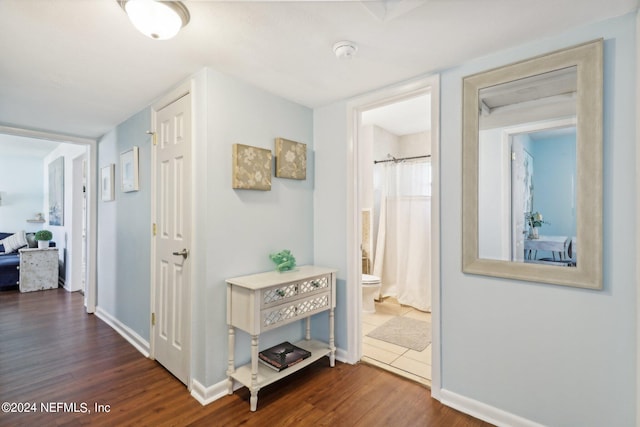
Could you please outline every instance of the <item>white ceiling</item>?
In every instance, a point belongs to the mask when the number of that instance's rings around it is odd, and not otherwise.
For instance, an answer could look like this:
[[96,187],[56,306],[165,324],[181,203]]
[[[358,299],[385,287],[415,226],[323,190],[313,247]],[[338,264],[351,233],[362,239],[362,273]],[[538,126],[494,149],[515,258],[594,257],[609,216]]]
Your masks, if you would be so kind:
[[395,135],[400,136],[424,132],[430,129],[430,97],[427,95],[420,96],[411,98],[368,110],[362,113],[361,123],[363,126],[370,125],[376,125]]
[[34,157],[42,159],[60,145],[60,143],[47,140],[0,134],[0,155],[5,156],[21,156]]
[[[206,66],[241,79],[281,96],[309,107],[317,107],[423,74],[453,66],[492,52],[563,32],[568,28],[620,15],[638,8],[638,0],[409,0],[369,2],[349,1],[185,1],[192,20],[176,38],[168,41],[154,41],[136,32],[116,0],[0,0],[0,124],[58,132],[87,137],[98,137],[149,104],[171,87]],[[337,60],[331,48],[338,40],[353,40],[360,48],[352,60]]]

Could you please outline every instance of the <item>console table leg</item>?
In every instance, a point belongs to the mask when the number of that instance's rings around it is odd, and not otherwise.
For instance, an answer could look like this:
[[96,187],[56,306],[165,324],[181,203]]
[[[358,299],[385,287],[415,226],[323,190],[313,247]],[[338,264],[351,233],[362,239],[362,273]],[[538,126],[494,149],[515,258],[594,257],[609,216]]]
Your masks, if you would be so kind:
[[235,347],[235,328],[229,324],[228,329],[228,366],[227,370],[228,382],[228,393],[229,395],[233,394],[233,379],[231,376],[235,371],[235,363],[234,359]]
[[333,367],[335,366],[335,353],[336,351],[334,335],[334,310],[335,309],[331,308],[329,314],[329,345],[331,353],[329,357],[330,359],[330,366]]
[[250,409],[253,413],[254,412],[257,410],[257,404],[258,398],[257,393],[258,395],[258,390],[251,390],[250,405]]
[[250,401],[251,407],[251,411],[256,411],[258,398],[257,394],[259,389],[258,384],[258,335],[252,335],[251,338],[251,388],[250,386],[251,396]]

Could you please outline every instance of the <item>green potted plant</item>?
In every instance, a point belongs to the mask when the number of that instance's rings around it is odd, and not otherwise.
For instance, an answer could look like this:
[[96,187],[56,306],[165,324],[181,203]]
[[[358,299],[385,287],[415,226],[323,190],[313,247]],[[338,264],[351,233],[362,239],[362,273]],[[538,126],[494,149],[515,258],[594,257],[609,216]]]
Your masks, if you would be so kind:
[[35,233],[34,239],[38,242],[38,248],[43,249],[45,249],[49,247],[49,241],[52,240],[53,235],[52,234],[49,230],[40,230]]

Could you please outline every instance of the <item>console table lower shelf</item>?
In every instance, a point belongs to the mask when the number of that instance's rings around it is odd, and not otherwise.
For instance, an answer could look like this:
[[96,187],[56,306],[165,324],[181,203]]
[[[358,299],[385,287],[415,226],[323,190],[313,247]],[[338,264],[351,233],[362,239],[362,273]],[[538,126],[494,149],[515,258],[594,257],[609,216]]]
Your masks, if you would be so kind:
[[[292,344],[311,352],[311,356],[281,371],[277,371],[266,366],[261,363],[258,364],[257,384],[252,388],[252,382],[251,363],[239,367],[232,373],[229,376],[245,386],[252,392],[256,392],[260,389],[312,364],[325,356],[331,357],[332,351],[327,343],[314,340],[303,340]],[[255,406],[250,409],[256,411]],[[335,366],[333,361],[330,366]]]

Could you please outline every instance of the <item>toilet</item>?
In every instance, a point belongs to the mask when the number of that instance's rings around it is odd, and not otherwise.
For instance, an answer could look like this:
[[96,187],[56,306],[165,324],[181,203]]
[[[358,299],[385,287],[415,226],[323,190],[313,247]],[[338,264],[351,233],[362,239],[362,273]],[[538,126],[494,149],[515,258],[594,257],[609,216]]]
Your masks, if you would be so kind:
[[375,313],[375,305],[374,300],[379,299],[380,295],[381,285],[381,281],[380,277],[375,276],[367,274],[362,274],[362,309],[363,313]]

